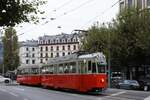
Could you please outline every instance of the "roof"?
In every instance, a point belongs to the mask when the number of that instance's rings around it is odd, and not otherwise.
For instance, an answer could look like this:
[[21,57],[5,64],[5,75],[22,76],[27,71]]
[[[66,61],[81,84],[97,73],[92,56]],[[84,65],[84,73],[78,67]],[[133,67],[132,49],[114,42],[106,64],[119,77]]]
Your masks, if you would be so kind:
[[58,63],[56,64],[61,63],[74,61],[77,61],[91,59],[97,59],[98,62],[99,60],[101,64],[106,64],[106,60],[104,54],[102,52],[99,52],[95,53],[90,53],[88,54],[84,53],[86,54],[74,53],[70,55],[59,57],[49,59],[48,64],[55,64]]
[[33,47],[38,46],[38,41],[36,40],[26,40],[28,41],[23,41],[19,43],[19,45],[20,47],[25,46],[29,46]]
[[19,66],[18,69],[31,68],[41,68],[41,66],[39,65],[25,65],[23,66]]

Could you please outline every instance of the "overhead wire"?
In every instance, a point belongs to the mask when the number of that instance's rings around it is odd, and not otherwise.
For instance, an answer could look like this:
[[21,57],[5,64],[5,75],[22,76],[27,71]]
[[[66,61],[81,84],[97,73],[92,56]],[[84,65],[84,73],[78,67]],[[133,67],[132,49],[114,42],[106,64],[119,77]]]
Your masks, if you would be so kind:
[[[64,12],[56,17],[57,18],[53,18],[53,20],[55,20],[66,15],[75,11],[79,9],[89,3],[95,1],[93,0],[88,0],[84,2],[74,8],[71,9],[65,12]],[[46,21],[45,24],[49,23],[49,21]],[[43,23],[43,25],[44,25],[44,24]]]
[[[54,12],[56,12],[60,9],[64,7],[65,7],[65,6],[70,4],[72,0],[68,0],[59,6],[50,11],[48,14],[50,14]],[[48,17],[47,16],[43,19],[47,19]],[[49,21],[44,22],[47,23]]]
[[[74,8],[71,9],[65,12],[57,17],[52,19],[51,17],[51,21],[56,20],[57,19],[70,13],[75,11],[89,3],[95,0],[88,0],[84,2]],[[59,7],[59,9],[63,7],[69,3],[71,2],[68,2],[72,0],[70,0],[66,2]],[[46,21],[45,23],[41,24],[42,26],[49,23],[50,21]],[[31,27],[31,29],[32,29],[32,28]]]
[[[68,0],[62,4],[56,8],[55,7],[52,11],[51,9],[51,12],[48,13],[50,13],[54,12],[55,10],[55,12],[62,8],[71,3],[72,0]],[[44,25],[48,23],[50,21],[45,21],[45,22],[40,25]],[[49,17],[43,17],[43,20],[47,19]],[[32,29],[31,27],[28,31],[27,29],[27,32]],[[51,18],[51,20],[55,20],[53,19]]]
[[86,22],[81,28],[85,27],[86,26],[92,21],[101,15],[103,15],[108,11],[118,4],[120,1],[121,0],[118,0],[118,1],[111,5],[110,7],[103,11],[99,14],[98,14],[91,19]]
[[[71,13],[84,6],[94,0],[88,0],[84,2],[79,5],[78,6],[67,11],[62,14],[55,19],[53,20],[55,20],[70,13]],[[99,14],[94,17],[95,18],[90,19],[87,23],[82,26],[81,28],[86,27],[84,26],[88,24],[92,21],[94,20],[92,19],[98,18],[96,17],[100,16],[100,14],[104,14],[118,4],[120,0],[119,0],[116,2],[112,5],[110,5],[112,6],[108,8]],[[61,4],[63,5],[59,7],[64,7],[67,3],[70,3],[69,2],[70,1],[72,0],[69,0],[68,2],[63,3],[65,4]],[[50,22],[48,20],[47,23],[43,24],[40,25],[44,25]],[[25,33],[31,30],[32,28],[27,31],[23,32],[24,33]],[[60,9],[61,8],[59,8],[59,9]]]

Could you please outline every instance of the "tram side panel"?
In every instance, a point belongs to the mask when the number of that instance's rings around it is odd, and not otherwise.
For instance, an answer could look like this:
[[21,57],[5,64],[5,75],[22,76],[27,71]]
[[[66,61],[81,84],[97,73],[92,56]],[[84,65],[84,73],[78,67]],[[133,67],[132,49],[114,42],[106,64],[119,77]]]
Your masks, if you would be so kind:
[[41,83],[41,75],[37,74],[39,75],[29,75],[27,81],[28,79],[27,84],[30,85],[40,85]]
[[47,74],[43,74],[41,77],[41,82],[42,86],[49,87],[54,87],[55,80],[54,82],[55,75]]
[[80,84],[79,90],[85,92],[92,91],[90,92],[102,91],[102,90],[107,88],[107,78],[106,74],[82,74],[84,75],[80,75],[80,79],[79,86]]
[[57,75],[54,80],[56,81],[54,83],[56,88],[60,88],[69,89],[78,90],[79,85],[78,82],[79,84],[79,79],[78,75],[74,74],[65,74],[67,75],[63,74],[65,75]]

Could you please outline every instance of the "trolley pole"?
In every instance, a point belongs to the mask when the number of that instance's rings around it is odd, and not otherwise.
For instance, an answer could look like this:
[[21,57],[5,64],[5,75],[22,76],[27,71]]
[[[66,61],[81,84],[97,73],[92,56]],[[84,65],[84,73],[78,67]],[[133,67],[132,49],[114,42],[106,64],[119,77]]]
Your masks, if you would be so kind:
[[110,32],[108,32],[108,86],[110,89],[111,85],[111,51],[110,53],[111,45],[110,36]]

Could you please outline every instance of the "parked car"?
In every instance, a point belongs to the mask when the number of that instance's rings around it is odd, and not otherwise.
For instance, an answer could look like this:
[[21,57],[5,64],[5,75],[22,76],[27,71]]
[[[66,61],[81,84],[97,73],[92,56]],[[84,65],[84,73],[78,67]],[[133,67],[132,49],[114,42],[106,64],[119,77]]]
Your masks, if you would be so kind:
[[10,83],[11,81],[11,79],[10,78],[6,78],[0,75],[0,83]]
[[142,79],[138,81],[140,85],[140,90],[149,91],[150,89],[150,79]]
[[126,89],[139,89],[140,85],[139,85],[138,81],[134,80],[124,80],[120,82],[119,82],[117,86],[117,88]]

